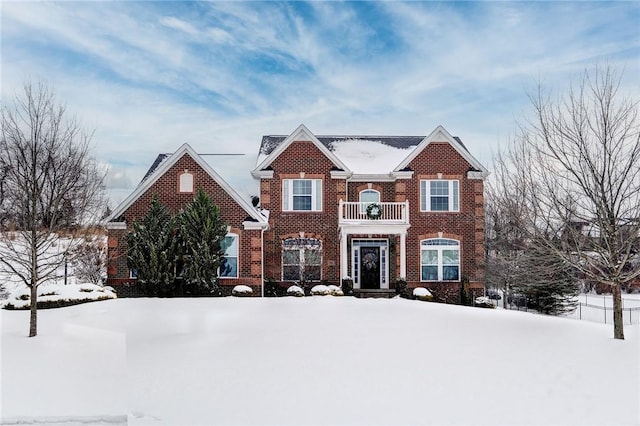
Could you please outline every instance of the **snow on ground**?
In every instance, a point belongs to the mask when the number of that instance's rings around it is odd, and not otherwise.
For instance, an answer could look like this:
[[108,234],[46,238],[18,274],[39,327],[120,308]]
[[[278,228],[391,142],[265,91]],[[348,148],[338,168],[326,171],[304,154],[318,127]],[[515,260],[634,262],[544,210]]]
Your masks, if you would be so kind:
[[0,415],[5,423],[35,424],[38,419],[54,419],[67,426],[88,418],[87,424],[167,425],[279,424],[590,425],[637,424],[640,420],[639,326],[626,327],[626,341],[614,341],[611,326],[503,310],[489,310],[399,299],[357,299],[349,297],[316,296],[300,298],[119,299],[39,312],[39,337],[27,339],[28,311],[1,311],[1,394]]
[[[71,301],[93,301],[109,299],[113,299],[117,297],[115,291],[110,287],[105,287],[89,283],[77,284],[70,284],[66,285],[54,282],[47,282],[38,286],[38,302]],[[30,289],[24,285],[22,287],[18,287],[12,292],[8,298],[4,300],[0,300],[0,306],[9,305],[14,308],[28,308],[30,305]]]

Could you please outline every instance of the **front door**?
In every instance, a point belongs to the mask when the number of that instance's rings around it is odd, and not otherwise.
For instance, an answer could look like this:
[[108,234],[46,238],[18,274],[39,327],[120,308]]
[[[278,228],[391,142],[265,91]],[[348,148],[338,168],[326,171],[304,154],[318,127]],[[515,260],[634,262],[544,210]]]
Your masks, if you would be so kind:
[[380,289],[380,247],[364,247],[360,247],[360,288],[365,289]]

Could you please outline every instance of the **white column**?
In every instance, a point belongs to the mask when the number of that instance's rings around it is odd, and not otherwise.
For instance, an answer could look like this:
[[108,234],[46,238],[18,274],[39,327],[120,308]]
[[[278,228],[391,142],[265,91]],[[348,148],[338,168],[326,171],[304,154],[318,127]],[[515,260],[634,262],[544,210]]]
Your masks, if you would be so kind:
[[406,280],[407,279],[406,270],[406,232],[404,232],[400,234],[400,277]]
[[340,238],[340,280],[341,280],[348,275],[348,261],[347,240],[347,235],[341,229]]

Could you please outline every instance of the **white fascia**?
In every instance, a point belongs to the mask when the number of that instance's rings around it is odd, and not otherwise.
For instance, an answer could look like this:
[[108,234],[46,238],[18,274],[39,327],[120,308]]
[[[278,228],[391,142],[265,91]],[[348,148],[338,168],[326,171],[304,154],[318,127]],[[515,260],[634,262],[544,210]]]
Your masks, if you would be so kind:
[[266,230],[270,227],[269,226],[267,222],[266,222],[245,221],[242,223],[244,231],[245,230]]
[[349,180],[353,182],[392,182],[396,180],[396,178],[392,173],[386,174],[358,174],[354,173]]
[[251,174],[254,178],[265,179],[272,179],[274,174],[274,170],[255,170],[251,172]]
[[333,170],[329,172],[332,179],[349,179],[352,175],[352,173],[350,172],[345,171],[341,170]]
[[490,172],[486,171],[468,171],[467,173],[467,177],[468,179],[479,180],[483,180],[487,178]]
[[397,179],[412,179],[413,177],[414,172],[412,171],[395,171],[390,174],[393,176]]
[[104,225],[107,229],[120,230],[126,230],[127,228],[127,226],[126,222],[108,222]]

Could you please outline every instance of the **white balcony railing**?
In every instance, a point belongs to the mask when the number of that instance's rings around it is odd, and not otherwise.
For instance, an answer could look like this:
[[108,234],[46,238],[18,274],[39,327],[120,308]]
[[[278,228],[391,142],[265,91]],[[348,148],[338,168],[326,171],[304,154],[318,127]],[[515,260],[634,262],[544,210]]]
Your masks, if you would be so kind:
[[341,200],[339,204],[339,223],[371,223],[388,224],[392,223],[409,224],[409,202],[384,202],[374,203],[379,209],[379,214],[375,214],[377,209],[370,209],[370,214],[367,213],[367,209],[371,203],[349,202],[345,202]]

